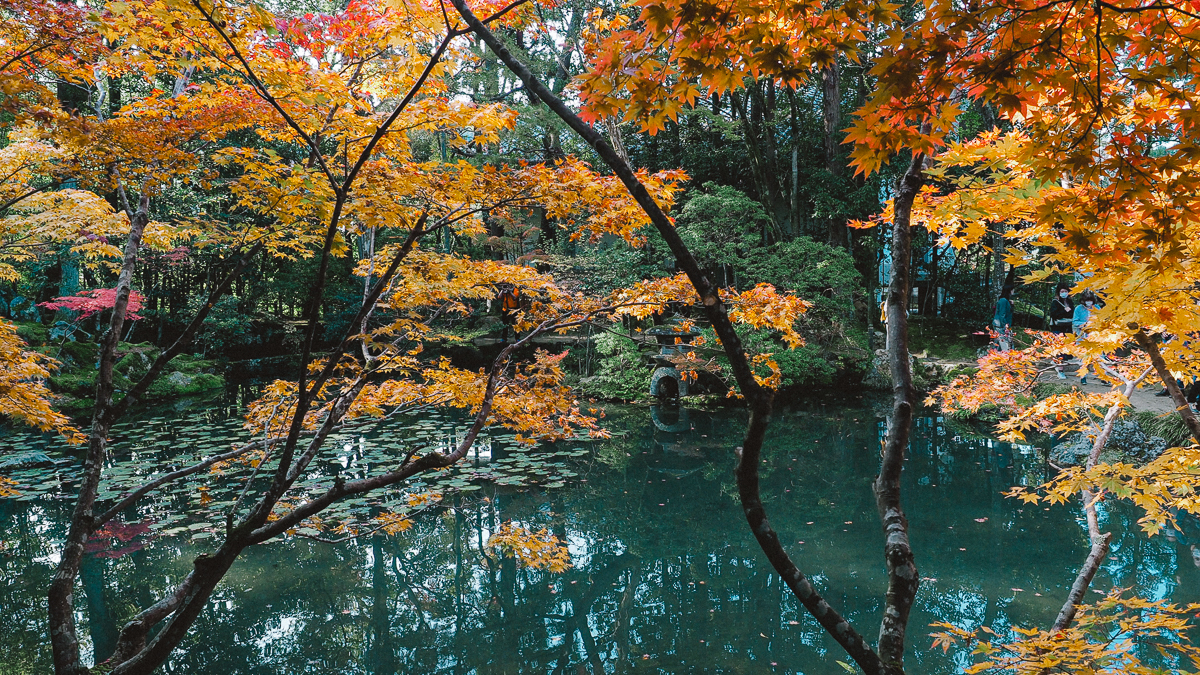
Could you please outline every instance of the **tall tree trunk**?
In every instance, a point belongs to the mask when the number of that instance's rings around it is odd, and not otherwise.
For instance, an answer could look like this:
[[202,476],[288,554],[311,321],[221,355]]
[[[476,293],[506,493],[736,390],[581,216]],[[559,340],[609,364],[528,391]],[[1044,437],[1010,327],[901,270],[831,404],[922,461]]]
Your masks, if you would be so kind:
[[107,453],[107,440],[114,420],[110,412],[114,390],[113,378],[117,347],[123,327],[142,235],[148,222],[149,197],[142,193],[138,210],[133,215],[116,288],[116,294],[107,331],[103,337],[101,353],[96,381],[95,405],[78,494],[66,540],[62,546],[60,560],[48,593],[49,623],[53,659],[57,675],[75,675],[86,670],[80,662],[80,651],[73,601],[73,591],[84,553],[85,542],[92,531],[94,511],[103,464]]
[[[58,292],[59,297],[73,296],[80,291],[81,283],[81,276],[79,264],[79,254],[71,251],[69,246],[64,246],[60,253],[60,278]],[[54,321],[73,322],[78,316],[78,312],[65,308],[59,308],[55,314]]]
[[785,90],[789,104],[789,118],[791,138],[791,168],[789,196],[790,220],[789,218],[790,229],[786,234],[792,238],[801,232],[801,226],[799,208],[799,153],[800,137],[799,112],[794,89],[789,87]]
[[991,275],[992,283],[990,290],[992,306],[998,301],[1005,279],[1006,238],[1003,224],[998,224],[992,235],[993,261],[993,269]]
[[627,164],[592,126],[584,122],[534,76],[467,7],[464,0],[451,0],[467,24],[525,84],[527,90],[538,97],[592,147],[628,189],[672,251],[680,268],[692,283],[726,353],[735,378],[751,412],[736,470],[739,496],[747,522],[756,541],[786,585],[811,614],[868,675],[902,673],[904,630],[918,582],[907,541],[907,525],[899,503],[899,476],[910,431],[914,393],[912,389],[907,350],[907,326],[904,314],[907,286],[908,221],[913,200],[923,177],[922,157],[915,158],[898,191],[895,229],[905,256],[893,276],[893,287],[889,297],[889,348],[903,356],[892,361],[897,383],[896,402],[897,421],[889,436],[876,492],[887,535],[885,548],[890,578],[879,654],[872,650],[860,634],[824,600],[787,554],[766,516],[759,490],[761,451],[772,409],[773,393],[758,385],[723,302],[665,214]]
[[[833,177],[838,178],[844,174],[844,164],[840,148],[842,137],[840,73],[840,67],[836,59],[833,63],[821,69],[822,107],[824,134],[824,148],[826,168]],[[827,241],[830,245],[849,249],[850,245],[849,231],[845,217],[840,214],[834,214],[829,218],[827,226]]]
[[888,585],[879,635],[878,649],[885,673],[902,674],[907,622],[920,581],[908,536],[908,523],[901,505],[901,474],[910,437],[916,397],[912,382],[911,360],[909,355],[907,313],[910,290],[911,211],[914,200],[924,181],[924,155],[917,154],[899,183],[894,202],[894,218],[892,234],[892,264],[886,304],[887,328],[887,348],[893,382],[893,406],[879,474],[874,484],[876,503],[885,533],[885,558],[888,574]]
[[731,91],[730,98],[736,116],[740,117],[743,135],[751,165],[752,175],[759,193],[759,199],[763,204],[771,221],[773,229],[778,233],[783,232],[789,219],[787,204],[780,187],[775,149],[774,130],[771,120],[773,111],[763,110],[766,106],[761,90],[761,83],[756,81],[743,100]]

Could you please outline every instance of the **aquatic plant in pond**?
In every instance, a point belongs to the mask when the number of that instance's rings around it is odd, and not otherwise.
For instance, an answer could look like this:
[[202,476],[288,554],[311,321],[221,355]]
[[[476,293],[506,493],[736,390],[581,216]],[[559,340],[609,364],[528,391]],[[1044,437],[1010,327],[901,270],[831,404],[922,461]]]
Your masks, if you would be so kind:
[[[478,440],[467,462],[407,484],[406,489],[375,493],[338,502],[325,511],[320,519],[296,529],[295,534],[315,536],[340,527],[343,532],[367,524],[382,511],[404,515],[430,506],[431,500],[413,501],[418,494],[441,496],[478,490],[482,480],[506,486],[539,485],[557,489],[578,475],[564,461],[588,453],[584,448],[553,445],[534,447],[517,442],[515,434],[497,431]],[[98,496],[102,506],[110,506],[137,488],[179,468],[193,465],[246,440],[240,418],[213,420],[207,416],[176,418],[161,414],[114,426],[110,459]],[[460,443],[464,427],[456,420],[436,412],[427,412],[418,419],[402,416],[346,429],[330,436],[330,447],[338,449],[285,496],[291,503],[325,492],[335,481],[361,478],[378,468],[393,465],[412,452],[448,451]],[[140,522],[155,536],[180,536],[194,540],[207,539],[217,532],[248,482],[265,480],[256,470],[258,462],[225,462],[176,482],[137,511]],[[5,453],[6,472],[17,501],[26,502],[69,498],[77,484],[77,463],[67,445],[53,435],[14,434],[13,453]],[[92,536],[106,538],[106,530]]]
[[[669,409],[608,408],[612,439],[526,449],[498,436],[485,441],[463,469],[420,488],[444,495],[397,535],[376,534],[329,545],[336,532],[299,533],[251,549],[215,593],[193,636],[167,666],[176,673],[407,672],[544,672],[645,667],[657,672],[842,673],[831,641],[782,589],[743,528],[728,476],[740,414]],[[1037,450],[961,435],[935,417],[918,417],[905,487],[914,498],[910,517],[925,579],[914,610],[912,666],[931,675],[958,673],[967,661],[965,650],[929,650],[931,623],[945,620],[963,628],[1042,625],[1056,613],[1087,539],[1071,508],[1029,508],[999,494],[1013,484],[1039,484],[1048,470]],[[876,618],[883,571],[877,560],[878,525],[869,493],[883,421],[868,407],[780,413],[769,441],[762,491],[779,517],[775,527],[810,565],[823,592],[836,595],[852,619]],[[190,560],[206,550],[208,529],[223,527],[216,503],[230,500],[219,485],[246,479],[247,467],[234,467],[223,476],[205,476],[122,515],[121,527],[96,540],[102,547],[87,557],[77,595],[90,658],[102,657],[115,641],[104,626],[120,626],[130,610],[120,597],[156,593],[190,569]],[[40,467],[55,486],[34,501],[0,500],[5,545],[0,564],[0,672],[41,672],[48,669],[42,590],[53,569],[49,554],[62,536],[71,505],[56,481],[71,471],[67,462]],[[1116,532],[1113,557],[1098,578],[1099,588],[1132,587],[1145,597],[1186,601],[1200,598],[1200,569],[1191,562],[1189,534],[1149,540],[1137,532],[1135,512],[1106,508],[1105,524]],[[168,453],[238,437],[237,420],[220,421],[221,411],[201,410],[137,421],[114,440],[117,453]],[[572,567],[559,574],[521,566],[486,544],[507,523],[554,534],[567,543]],[[398,451],[393,429],[385,424],[337,436],[338,459],[322,468],[327,475],[352,475]],[[422,443],[451,442],[454,419],[421,419]],[[347,508],[346,519],[367,519],[372,509],[408,506],[400,494]],[[189,518],[134,532],[167,508],[194,511]],[[9,435],[4,440],[46,450],[42,437]]]

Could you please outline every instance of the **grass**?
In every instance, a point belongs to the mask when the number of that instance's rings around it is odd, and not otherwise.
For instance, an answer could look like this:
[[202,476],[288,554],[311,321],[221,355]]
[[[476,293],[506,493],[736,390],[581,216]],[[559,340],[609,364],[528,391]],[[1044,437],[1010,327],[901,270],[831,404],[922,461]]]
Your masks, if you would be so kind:
[[1191,435],[1185,424],[1179,415],[1173,413],[1168,415],[1147,411],[1140,411],[1132,415],[1148,436],[1158,436],[1166,440],[1171,447],[1187,445],[1192,441]]
[[970,327],[939,317],[925,317],[915,316],[910,319],[909,333],[910,351],[916,354],[924,353],[931,357],[954,361],[972,361],[976,360],[978,350],[986,346],[988,341],[986,337],[973,334],[983,329],[975,326]]

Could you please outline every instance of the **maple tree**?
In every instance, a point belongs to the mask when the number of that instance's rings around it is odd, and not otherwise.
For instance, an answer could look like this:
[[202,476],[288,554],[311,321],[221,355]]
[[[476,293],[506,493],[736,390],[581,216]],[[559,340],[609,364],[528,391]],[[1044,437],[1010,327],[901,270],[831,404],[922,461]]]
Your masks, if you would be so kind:
[[[541,335],[593,322],[645,315],[697,297],[687,284],[648,285],[594,298],[558,287],[552,277],[524,266],[435,252],[424,245],[448,229],[466,237],[482,234],[482,215],[514,215],[535,205],[556,218],[578,221],[580,237],[618,236],[636,244],[647,218],[620,184],[568,156],[551,163],[480,164],[416,160],[408,135],[415,130],[436,130],[451,146],[490,143],[514,124],[514,113],[503,105],[468,105],[449,96],[443,76],[469,56],[462,39],[470,30],[455,24],[441,7],[353,2],[336,14],[276,15],[252,4],[144,0],[109,3],[102,12],[73,15],[94,48],[69,76],[99,91],[118,78],[175,82],[170,92],[155,88],[117,110],[63,111],[44,89],[13,104],[30,137],[52,151],[55,171],[90,189],[52,191],[28,201],[5,223],[17,239],[75,246],[117,275],[115,286],[55,300],[52,306],[109,312],[101,343],[95,401],[73,517],[49,593],[50,639],[57,673],[85,673],[73,606],[73,588],[84,555],[105,538],[124,536],[118,514],[177,480],[245,461],[253,473],[225,516],[224,537],[152,605],[142,608],[124,628],[104,667],[116,674],[156,670],[180,643],[235,560],[247,547],[319,527],[344,536],[406,530],[415,511],[382,513],[367,523],[322,521],[322,511],[341,500],[395,485],[462,459],[486,425],[503,424],[529,440],[603,433],[562,382],[561,355],[540,352],[522,364],[515,357]],[[256,257],[317,260],[303,317],[298,378],[270,383],[246,415],[251,440],[184,467],[165,467],[111,505],[97,500],[111,458],[107,440],[113,424],[142,399],[152,383],[203,328],[214,307]],[[132,386],[118,392],[113,379],[120,337],[143,299],[131,286],[145,248],[176,252],[181,245],[217,251],[224,262],[197,313]],[[413,449],[377,474],[316,489],[300,486],[332,431],[360,420],[430,407],[461,408],[471,420],[467,433],[450,453]],[[487,368],[474,372],[420,357],[426,345],[458,338],[435,329],[435,316],[469,312],[469,304],[493,297],[500,283],[517,286],[530,301],[516,320],[523,339],[504,347]],[[226,192],[237,210],[257,217],[234,222],[152,221],[153,201],[179,179]],[[356,272],[363,280],[362,304],[329,350],[320,347],[321,309],[333,261],[352,255],[350,239],[372,242],[358,251]],[[747,292],[736,304],[736,320],[788,331],[806,304],[766,287]],[[68,430],[45,402],[45,359],[16,349],[10,361],[29,364],[20,382],[43,410],[41,418],[15,417]],[[636,180],[669,205],[683,174],[638,172]],[[45,67],[26,50],[13,55],[31,92]],[[526,13],[485,7],[496,21],[527,22]],[[35,16],[18,2],[9,10],[23,19]],[[101,193],[122,205],[122,213],[107,208]],[[35,256],[36,249],[23,245],[11,250]],[[414,494],[412,510],[430,502]]]
[[829,605],[787,553],[769,522],[757,487],[763,437],[773,406],[772,390],[762,385],[733,328],[723,300],[676,232],[663,210],[639,183],[628,163],[585,121],[618,114],[653,133],[699,96],[698,81],[718,93],[745,86],[747,78],[767,78],[788,86],[811,77],[814,69],[832,65],[839,51],[850,51],[865,38],[872,22],[885,23],[896,20],[896,7],[887,3],[800,4],[783,16],[767,3],[635,3],[641,12],[634,27],[624,16],[597,25],[608,32],[591,47],[592,71],[583,78],[584,117],[576,116],[497,40],[460,0],[454,6],[515,74],[600,154],[638,200],[704,302],[707,316],[732,365],[733,375],[751,413],[736,472],[739,496],[751,530],[765,555],[798,600],[866,673],[902,673],[907,620],[919,582],[900,498],[900,477],[916,404],[908,351],[907,320],[910,248],[909,211],[923,180],[923,154],[916,154],[896,190],[896,212],[892,234],[892,269],[886,304],[888,354],[894,390],[894,406],[874,495],[886,535],[885,554],[889,577],[877,650]]
[[[497,23],[516,33],[539,20],[533,4],[353,2],[335,13],[278,14],[251,3],[171,0],[114,1],[96,13],[54,3],[7,0],[0,13],[11,33],[0,78],[6,109],[19,121],[0,157],[3,164],[0,278],[13,278],[15,267],[60,246],[116,276],[115,286],[56,304],[110,310],[78,505],[50,598],[52,643],[58,672],[82,672],[70,591],[91,536],[112,538],[119,511],[177,479],[245,461],[259,478],[228,511],[224,538],[184,579],[127,626],[109,665],[120,673],[149,672],[176,647],[231,564],[246,547],[317,526],[345,536],[406,530],[415,512],[381,513],[369,522],[323,522],[321,513],[339,500],[394,485],[459,460],[486,425],[504,424],[527,440],[603,432],[562,382],[561,354],[540,353],[519,364],[515,354],[542,334],[624,316],[645,318],[673,303],[698,303],[730,361],[733,378],[752,413],[736,468],[739,497],[755,538],[794,595],[867,673],[902,673],[908,614],[919,583],[898,482],[915,406],[907,340],[912,225],[924,226],[955,247],[974,245],[998,230],[1016,242],[1009,262],[1039,264],[1030,281],[1078,270],[1106,300],[1080,341],[1040,336],[1029,350],[985,359],[979,375],[940,392],[943,406],[966,408],[999,401],[1011,415],[1001,432],[1093,430],[1102,440],[1133,389],[1153,373],[1162,380],[1199,441],[1200,429],[1174,380],[1196,376],[1196,228],[1190,37],[1195,21],[1179,7],[1111,4],[1000,2],[963,6],[925,3],[912,15],[887,2],[793,3],[786,12],[760,2],[635,2],[638,18],[596,12],[581,29],[592,70],[581,80],[582,115],[563,104],[564,72],[548,87],[488,29]],[[895,401],[874,493],[884,531],[888,582],[878,642],[874,648],[811,586],[770,527],[758,490],[758,464],[780,374],[767,353],[747,354],[733,324],[773,329],[790,348],[802,344],[793,322],[809,305],[763,284],[740,292],[717,288],[690,254],[666,213],[685,176],[680,172],[651,173],[631,167],[612,126],[615,115],[654,134],[702,95],[729,93],[765,81],[785,89],[825,77],[843,59],[859,62],[861,45],[879,39],[870,64],[877,85],[849,131],[854,166],[873,173],[897,155],[906,163],[881,222],[891,225],[892,273],[884,307]],[[97,507],[109,428],[203,329],[214,307],[254,260],[316,261],[301,317],[298,377],[269,383],[245,419],[252,440],[192,466],[163,473],[106,508]],[[530,209],[578,226],[574,236],[593,241],[612,235],[640,244],[650,224],[673,252],[681,274],[593,298],[568,289],[532,268],[435,250],[440,236],[488,237],[485,217],[518,220]],[[467,104],[446,83],[458,65],[475,63],[470,33],[521,80],[531,101],[543,103],[597,152],[613,176],[560,152],[539,163],[420,161],[409,134],[427,131],[457,150],[496,146],[518,121],[514,110],[496,103]],[[1130,607],[1176,616],[1174,607],[1079,605],[1107,543],[1094,524],[1094,500],[1110,493],[1146,506],[1151,528],[1189,503],[1192,459],[1185,447],[1141,469],[1090,463],[1047,486],[1036,498],[1061,501],[1082,493],[1093,547],[1057,627],[1087,645],[1072,652],[1094,661],[1096,612]],[[133,279],[147,248],[178,252],[182,246],[215,256],[217,273],[194,317],[129,390],[117,392],[112,375],[119,337],[139,307]],[[428,406],[462,409],[473,420],[468,435],[452,452],[405,456],[386,472],[308,492],[297,487],[332,431],[348,423]],[[531,299],[516,318],[523,338],[479,372],[423,357],[426,346],[455,340],[436,323],[491,298],[503,282]],[[39,384],[52,363],[22,346],[10,325],[0,323],[4,362],[18,365],[2,413],[79,438]],[[1119,390],[1101,395],[1066,394],[1029,405],[1026,397],[1050,355],[1071,351]],[[180,180],[227,193],[241,219],[152,220],[154,202]],[[363,292],[344,332],[323,350],[319,332],[333,264],[351,258]],[[956,123],[968,101],[997,109],[1014,131],[959,139]],[[1050,667],[1037,659],[1059,636],[1053,631],[1016,645],[998,667]],[[508,532],[496,542],[533,559],[553,545],[538,533]],[[68,106],[43,83],[52,79],[96,91],[94,110]],[[113,107],[112,86],[122,78],[147,84],[137,100]],[[1132,342],[1142,350],[1126,362],[1104,357]],[[692,352],[677,359],[685,371],[705,366]]]
[[[116,289],[94,289],[89,291],[82,291],[73,296],[67,296],[58,298],[38,305],[53,310],[65,309],[79,313],[79,319],[85,319],[95,315],[105,310],[111,310],[115,304],[117,295]],[[136,314],[141,308],[144,303],[144,297],[138,291],[131,291],[125,307],[125,320],[139,320],[143,317]]]
[[[1001,2],[966,4],[924,3],[906,20],[888,3],[801,6],[791,21],[756,2],[708,3],[639,2],[636,21],[621,15],[597,24],[606,34],[592,46],[593,71],[583,79],[584,115],[593,120],[619,114],[654,134],[701,94],[700,84],[718,93],[745,86],[747,78],[769,78],[787,87],[807,78],[844,50],[855,60],[858,46],[874,30],[883,36],[870,64],[877,84],[849,131],[853,164],[859,172],[875,172],[898,153],[911,158],[880,221],[891,224],[893,273],[885,310],[896,400],[876,493],[885,525],[890,581],[877,654],[808,589],[792,587],[797,596],[866,672],[902,672],[905,622],[917,582],[898,493],[889,477],[898,474],[913,406],[907,347],[908,264],[912,224],[923,225],[957,248],[1012,227],[1024,253],[1010,254],[1009,263],[1041,263],[1033,281],[1068,272],[1081,273],[1106,302],[1089,324],[1087,337],[1072,347],[1086,366],[1103,362],[1103,355],[1135,341],[1145,353],[1140,374],[1116,373],[1106,364],[1107,379],[1126,391],[1103,400],[1077,396],[1057,397],[1012,418],[1012,429],[1074,411],[1070,419],[1085,419],[1088,407],[1104,403],[1107,429],[1123,408],[1121,398],[1155,371],[1199,442],[1200,427],[1175,381],[1197,377],[1196,341],[1178,338],[1158,345],[1151,335],[1190,336],[1197,326],[1194,143],[1191,91],[1195,18],[1187,9],[1169,5]],[[968,101],[992,107],[1018,131],[972,139],[956,138],[958,121]],[[1013,361],[997,361],[985,374],[950,389],[948,399],[1013,393]],[[1093,549],[1055,629],[1065,629],[1103,551],[1099,534],[1092,526]],[[777,543],[758,538],[785,581],[800,576]],[[746,510],[757,537],[760,529],[749,502]],[[530,74],[511,61],[509,65],[530,85]],[[1023,357],[1045,356],[1044,343]],[[590,143],[589,129],[574,126]],[[753,416],[747,446],[755,440]]]
[[0,414],[17,420],[45,431],[60,431],[77,442],[82,438],[67,417],[54,410],[51,404],[52,397],[45,384],[51,369],[57,365],[53,360],[37,352],[28,350],[11,323],[0,321],[0,358],[5,366],[0,376]]
[[[912,216],[951,245],[962,246],[1001,226],[1017,245],[1007,253],[1011,264],[1040,266],[1025,277],[1030,282],[1072,273],[1105,301],[1087,322],[1086,335],[1064,340],[1042,336],[1019,355],[986,357],[979,375],[955,383],[941,393],[943,406],[971,410],[980,407],[976,396],[995,397],[1010,416],[1000,427],[1014,437],[1033,429],[1060,433],[1085,428],[1096,440],[1085,467],[1063,472],[1038,492],[1016,491],[1022,498],[1060,503],[1080,494],[1092,546],[1055,625],[1047,632],[1029,632],[998,660],[981,662],[976,670],[999,667],[1031,671],[1054,666],[1045,650],[1055,647],[1065,660],[1136,672],[1146,667],[1101,630],[1071,628],[1078,616],[1095,622],[1093,608],[1079,605],[1097,567],[1107,554],[1108,535],[1098,530],[1095,503],[1106,498],[1128,498],[1146,510],[1142,527],[1155,533],[1175,509],[1190,511],[1195,477],[1188,472],[1195,449],[1173,448],[1143,468],[1098,461],[1114,421],[1127,408],[1129,395],[1153,373],[1161,381],[1194,438],[1200,443],[1200,426],[1176,382],[1196,379],[1196,302],[1195,135],[1190,90],[1194,83],[1192,39],[1197,28],[1195,16],[1178,6],[1128,3],[996,3],[980,6],[927,5],[926,14],[894,35],[876,66],[881,85],[850,132],[859,166],[870,171],[890,152],[906,148],[935,155],[925,171],[936,188],[920,195]],[[1107,394],[1064,394],[1033,402],[1025,393],[1052,355],[1050,348],[1072,353],[1115,389]],[[1014,130],[968,139],[955,137],[955,123],[966,99],[993,106]],[[1183,632],[1173,619],[1151,620],[1145,631],[1165,630],[1171,642]],[[1152,613],[1175,617],[1177,609],[1158,607]],[[950,631],[946,635],[969,640],[979,637]],[[1114,357],[1136,345],[1131,358]],[[980,650],[997,653],[991,641]]]

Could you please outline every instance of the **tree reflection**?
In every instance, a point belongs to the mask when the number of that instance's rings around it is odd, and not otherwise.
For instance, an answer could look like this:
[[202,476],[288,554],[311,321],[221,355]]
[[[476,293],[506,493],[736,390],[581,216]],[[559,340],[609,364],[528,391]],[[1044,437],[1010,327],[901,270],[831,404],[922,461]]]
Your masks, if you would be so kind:
[[[374,536],[337,545],[293,538],[256,548],[236,565],[200,620],[198,634],[220,638],[191,640],[169,663],[169,672],[238,674],[290,672],[507,674],[512,673],[738,672],[842,673],[835,646],[778,582],[745,530],[730,478],[739,425],[732,413],[614,410],[606,421],[615,438],[597,443],[574,467],[584,480],[558,491],[490,486],[456,495],[401,536]],[[1029,508],[999,494],[1013,484],[1040,478],[1046,467],[1040,453],[961,434],[937,417],[920,418],[906,475],[913,538],[926,579],[913,614],[914,632],[935,620],[1005,631],[1010,624],[1042,625],[1052,619],[1087,542],[1073,509]],[[878,561],[879,527],[870,493],[883,421],[864,407],[823,413],[786,412],[773,424],[762,481],[781,537],[814,574],[821,591],[853,621],[875,622],[885,573]],[[42,590],[51,574],[50,544],[61,537],[66,515],[58,501],[20,502],[0,501],[7,541],[0,564],[0,672],[42,672],[48,669]],[[1200,522],[1184,525],[1168,539],[1141,536],[1134,512],[1113,507],[1105,513],[1117,538],[1099,583],[1132,586],[1144,597],[1200,598],[1200,573],[1191,556],[1200,545]],[[153,596],[185,572],[200,548],[166,537],[128,556],[88,559],[79,588],[96,658],[104,659],[127,610],[106,603],[106,589]],[[561,575],[523,567],[486,546],[491,533],[508,520],[551,531],[570,544],[574,567]],[[960,672],[964,655],[931,650],[918,638],[912,644],[913,670],[933,674]]]

